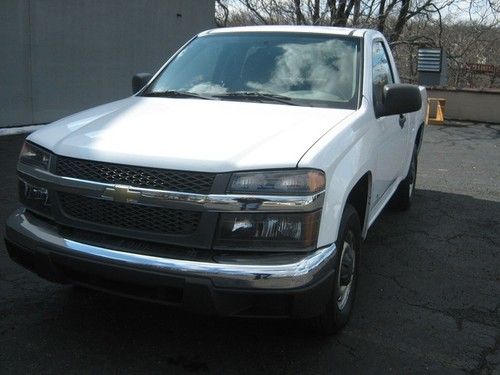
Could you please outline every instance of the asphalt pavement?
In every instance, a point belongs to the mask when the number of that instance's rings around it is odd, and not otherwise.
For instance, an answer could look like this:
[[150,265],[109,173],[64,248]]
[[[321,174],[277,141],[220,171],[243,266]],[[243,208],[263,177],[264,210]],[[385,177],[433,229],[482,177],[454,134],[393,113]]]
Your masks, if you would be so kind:
[[[426,128],[419,164],[416,195],[412,210],[403,213],[386,210],[370,230],[363,248],[360,283],[352,319],[342,332],[332,338],[322,338],[311,334],[308,326],[297,321],[279,320],[222,318],[190,314],[167,307],[49,283],[18,266],[7,257],[4,244],[0,243],[0,374],[37,373],[108,373],[323,374],[440,373],[500,374],[500,125],[471,124],[444,127],[430,126]],[[3,236],[5,218],[16,208],[16,160],[24,135],[0,137],[0,230]]]

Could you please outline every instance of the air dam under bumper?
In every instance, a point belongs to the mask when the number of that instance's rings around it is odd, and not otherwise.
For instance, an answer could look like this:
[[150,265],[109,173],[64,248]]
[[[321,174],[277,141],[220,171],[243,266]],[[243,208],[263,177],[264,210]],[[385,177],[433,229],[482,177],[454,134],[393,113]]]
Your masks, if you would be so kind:
[[166,258],[114,250],[75,241],[61,237],[55,226],[30,214],[23,209],[19,209],[8,218],[6,225],[6,244],[12,259],[46,279],[59,282],[71,282],[122,295],[174,305],[194,311],[224,315],[306,317],[321,314],[333,287],[333,266],[336,255],[335,244],[316,250],[291,263],[266,265],[206,262]]

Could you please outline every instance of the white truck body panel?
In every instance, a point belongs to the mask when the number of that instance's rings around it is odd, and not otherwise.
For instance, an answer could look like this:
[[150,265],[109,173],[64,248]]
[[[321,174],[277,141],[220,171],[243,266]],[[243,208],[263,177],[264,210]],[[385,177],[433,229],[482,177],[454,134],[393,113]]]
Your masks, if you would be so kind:
[[291,106],[244,102],[216,101],[206,100],[132,97],[74,115],[56,122],[30,135],[28,139],[60,155],[76,158],[159,168],[208,172],[227,172],[239,170],[278,168],[295,168],[298,161],[316,140],[355,111],[349,110]]

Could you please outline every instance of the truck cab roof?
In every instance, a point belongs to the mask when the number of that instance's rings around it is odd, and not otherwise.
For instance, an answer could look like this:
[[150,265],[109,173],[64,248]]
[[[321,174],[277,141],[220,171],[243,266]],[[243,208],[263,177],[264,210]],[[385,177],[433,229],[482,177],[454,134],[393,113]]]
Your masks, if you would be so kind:
[[229,33],[260,32],[284,32],[295,33],[328,34],[340,36],[348,36],[363,37],[366,32],[373,32],[378,33],[378,31],[370,29],[362,29],[342,27],[319,26],[299,25],[260,25],[258,26],[251,26],[231,27],[211,29],[198,34],[198,36],[202,36],[214,34]]

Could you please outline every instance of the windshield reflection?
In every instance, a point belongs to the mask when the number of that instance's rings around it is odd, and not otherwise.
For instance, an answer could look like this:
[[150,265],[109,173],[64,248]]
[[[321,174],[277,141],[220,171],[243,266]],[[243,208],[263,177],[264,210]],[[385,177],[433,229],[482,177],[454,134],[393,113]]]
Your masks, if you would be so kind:
[[[359,39],[316,34],[268,33],[224,33],[205,36],[197,38],[175,57],[146,90],[145,95],[170,91],[190,92],[205,96],[216,96],[222,99],[247,100],[263,100],[254,94],[278,95],[283,99],[293,100],[293,104],[345,108],[355,108],[357,103],[359,66]],[[239,95],[227,95],[232,93]]]

